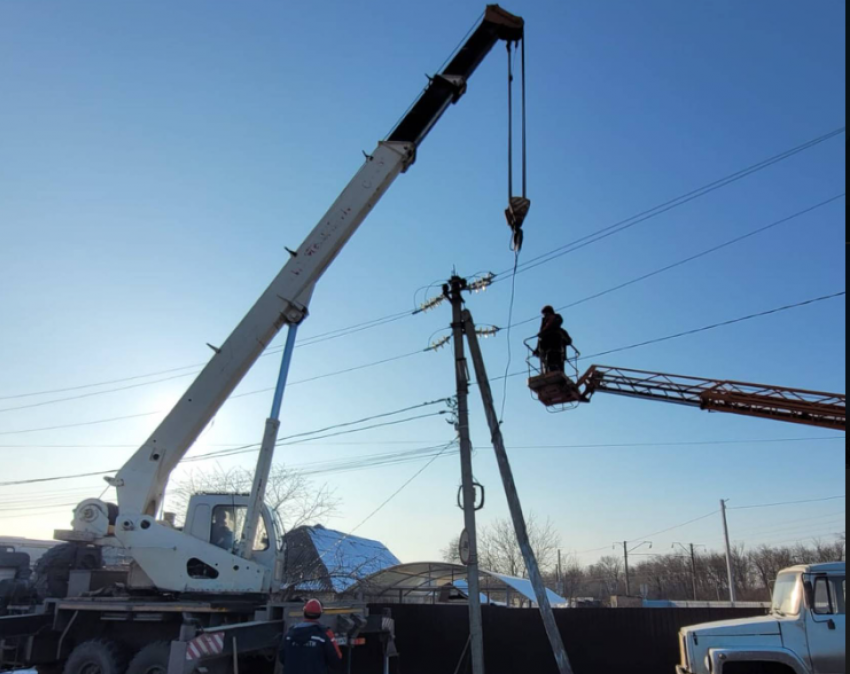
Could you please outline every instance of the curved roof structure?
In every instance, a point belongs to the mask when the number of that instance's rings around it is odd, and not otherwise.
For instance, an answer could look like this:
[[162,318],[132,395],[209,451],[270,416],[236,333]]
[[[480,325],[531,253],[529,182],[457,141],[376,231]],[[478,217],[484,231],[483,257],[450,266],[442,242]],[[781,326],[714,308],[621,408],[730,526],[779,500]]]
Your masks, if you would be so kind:
[[[457,597],[457,593],[468,596],[467,567],[441,562],[421,562],[390,567],[361,580],[348,591],[361,594],[373,601],[391,603],[446,603]],[[482,602],[486,604],[509,606],[528,603],[537,604],[531,581],[480,569]],[[569,605],[568,600],[547,589],[550,602],[554,607],[565,607]],[[452,597],[453,589],[456,594]]]

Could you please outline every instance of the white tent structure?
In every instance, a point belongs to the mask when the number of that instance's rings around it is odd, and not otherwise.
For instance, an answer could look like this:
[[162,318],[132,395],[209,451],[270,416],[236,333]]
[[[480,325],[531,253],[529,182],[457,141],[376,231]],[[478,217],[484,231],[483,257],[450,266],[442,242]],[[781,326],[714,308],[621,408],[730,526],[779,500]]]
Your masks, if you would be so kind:
[[[374,603],[426,604],[442,604],[465,603],[468,597],[467,570],[465,566],[443,563],[421,562],[390,567],[363,579],[349,589],[345,594]],[[536,600],[531,581],[480,569],[482,604],[511,607],[536,607]],[[568,600],[547,589],[551,603],[556,609],[570,606]]]

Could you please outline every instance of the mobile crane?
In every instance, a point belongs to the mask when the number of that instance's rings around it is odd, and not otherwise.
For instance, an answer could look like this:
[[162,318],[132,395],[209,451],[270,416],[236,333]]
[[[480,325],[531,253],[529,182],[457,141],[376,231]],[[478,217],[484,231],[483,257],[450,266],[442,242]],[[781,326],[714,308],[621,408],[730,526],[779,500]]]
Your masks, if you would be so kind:
[[[92,597],[91,576],[71,581],[70,598],[50,598],[34,614],[0,619],[0,656],[6,668],[24,666],[64,667],[65,674],[97,671],[101,674],[121,674],[132,655],[128,674],[182,674],[196,667],[232,661],[238,649],[240,657],[273,653],[289,609],[275,597],[283,574],[275,520],[263,501],[279,425],[279,415],[299,325],[305,320],[316,284],[393,182],[415,162],[417,150],[444,113],[466,93],[469,78],[497,43],[517,44],[524,39],[524,21],[492,4],[479,24],[385,140],[381,142],[288,262],[213,357],[151,436],[108,483],[117,490],[117,505],[89,498],[74,510],[73,530],[56,532],[55,538],[89,551],[106,547],[123,548],[132,558],[130,570],[119,579],[124,592],[112,597]],[[285,325],[288,329],[280,376],[266,427],[251,495],[197,495],[191,499],[182,530],[159,518],[165,489],[172,472],[259,357]],[[362,610],[338,610],[338,632],[349,638],[370,626],[390,642],[392,630],[380,619],[364,626]],[[245,524],[235,534],[237,545],[218,547],[211,534],[220,508]],[[524,195],[510,198],[507,217],[517,242],[530,204]]]
[[548,408],[553,409],[590,402],[596,394],[602,393],[695,407],[706,411],[741,415],[818,427],[846,432],[846,394],[828,393],[776,386],[677,375],[597,365],[593,365],[585,374],[578,376],[577,357],[563,360],[571,364],[575,377],[571,378],[561,371],[548,371],[535,368],[530,357],[529,364],[533,371],[527,383],[533,394]]

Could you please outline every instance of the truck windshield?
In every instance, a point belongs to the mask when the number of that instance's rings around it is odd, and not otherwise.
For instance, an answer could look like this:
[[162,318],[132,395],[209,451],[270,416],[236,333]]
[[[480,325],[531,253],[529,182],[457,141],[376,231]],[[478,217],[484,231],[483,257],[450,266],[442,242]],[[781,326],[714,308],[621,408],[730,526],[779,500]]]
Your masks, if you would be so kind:
[[783,574],[778,577],[774,590],[773,605],[773,612],[781,615],[794,616],[799,614],[801,602],[801,586],[800,579],[798,574]]

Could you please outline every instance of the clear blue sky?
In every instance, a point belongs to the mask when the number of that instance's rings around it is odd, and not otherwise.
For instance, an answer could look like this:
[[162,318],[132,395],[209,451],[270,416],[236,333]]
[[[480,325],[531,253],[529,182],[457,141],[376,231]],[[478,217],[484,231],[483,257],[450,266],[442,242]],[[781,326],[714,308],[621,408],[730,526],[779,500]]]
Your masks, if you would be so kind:
[[[0,2],[0,397],[83,385],[206,362],[207,344],[222,341],[327,207],[420,89],[484,8],[479,2],[438,0],[426,6],[382,0],[354,3],[191,0],[29,2]],[[735,2],[517,0],[508,7],[528,20],[530,212],[525,260],[837,128],[845,124],[845,4],[839,0]],[[511,453],[526,508],[557,524],[566,550],[583,551],[638,537],[713,511],[722,497],[740,505],[844,494],[844,441],[760,442],[766,439],[833,438],[835,433],[600,396],[589,408],[552,416],[530,398],[521,376],[509,379],[505,435]],[[415,290],[451,273],[511,267],[506,228],[505,55],[496,51],[475,76],[464,101],[448,113],[421,149],[417,163],[392,189],[319,286],[303,338],[414,307]],[[567,324],[584,353],[595,353],[845,289],[845,203],[841,201],[697,262],[566,312]],[[842,194],[845,183],[845,140],[842,136],[698,201],[517,277],[516,319],[533,318],[544,303],[565,305]],[[845,303],[840,299],[753,322],[612,356],[609,364],[837,391],[845,391]],[[3,481],[119,467],[155,426],[159,416],[48,431],[12,432],[167,410],[190,380],[185,378],[59,404],[0,412]],[[285,407],[284,434],[299,433],[452,394],[451,354],[446,350],[291,388]],[[456,457],[439,460],[358,532],[384,541],[405,561],[433,558],[463,523],[454,505],[459,473]],[[450,320],[445,309],[298,351],[292,377],[297,380],[415,351]],[[47,537],[70,520],[68,504],[103,491],[99,479],[0,490],[0,533]],[[430,419],[352,436],[278,452],[278,460],[293,465],[429,446],[452,439],[444,419]],[[752,544],[844,530],[839,501],[802,507],[734,513],[733,535]],[[327,524],[345,530],[360,522],[421,467],[419,463],[323,477],[344,501],[343,517]],[[195,451],[259,441],[271,398],[265,393],[228,402]],[[484,522],[507,514],[479,403],[474,400],[477,477],[490,489]],[[506,325],[510,283],[502,283],[469,303],[479,322]],[[712,519],[654,538],[660,550],[679,540],[718,545],[719,521]],[[241,393],[273,385],[277,358],[265,358],[249,376]],[[725,442],[745,444],[542,450],[551,445]],[[493,377],[508,365],[505,333],[485,345]],[[522,370],[522,340],[535,330],[529,325],[512,333],[513,371]],[[65,395],[0,400],[5,409]],[[221,461],[251,466],[251,455]],[[783,525],[808,517],[814,526]],[[38,502],[36,514],[15,509]]]

